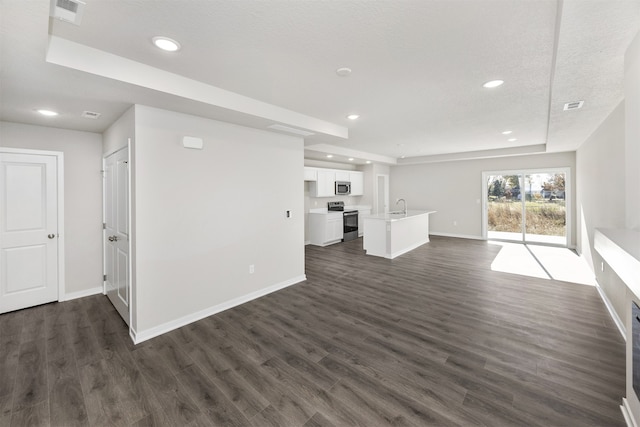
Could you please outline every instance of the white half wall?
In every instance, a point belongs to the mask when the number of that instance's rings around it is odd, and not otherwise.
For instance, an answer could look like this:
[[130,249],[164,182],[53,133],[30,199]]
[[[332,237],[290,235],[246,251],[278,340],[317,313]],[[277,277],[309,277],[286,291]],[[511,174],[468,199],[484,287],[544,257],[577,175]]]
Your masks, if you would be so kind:
[[[391,166],[390,183],[390,202],[392,206],[397,198],[405,198],[410,209],[438,211],[430,216],[430,233],[477,238],[482,238],[482,171],[490,171],[571,167],[571,182],[575,182],[575,152],[559,153],[447,162],[423,164]],[[575,245],[575,217],[572,217],[572,240],[569,245]],[[575,205],[575,191],[572,191],[572,205]]]
[[91,294],[103,286],[102,241],[102,138],[100,134],[5,122],[0,122],[0,146],[14,148],[55,151],[64,152],[64,186],[65,200],[64,204],[65,218],[64,226],[65,232],[65,291],[66,297]]
[[[244,296],[259,295],[261,291],[304,278],[304,223],[303,142],[301,138],[247,128],[188,115],[137,105],[135,109],[135,135],[133,171],[136,191],[134,205],[137,312],[137,336],[154,335],[160,325],[170,325],[193,314],[224,306],[231,301],[242,301]],[[200,150],[183,148],[182,136],[192,136],[204,139],[204,148]],[[286,218],[286,210],[292,211],[292,218]],[[252,264],[255,273],[249,273]]]

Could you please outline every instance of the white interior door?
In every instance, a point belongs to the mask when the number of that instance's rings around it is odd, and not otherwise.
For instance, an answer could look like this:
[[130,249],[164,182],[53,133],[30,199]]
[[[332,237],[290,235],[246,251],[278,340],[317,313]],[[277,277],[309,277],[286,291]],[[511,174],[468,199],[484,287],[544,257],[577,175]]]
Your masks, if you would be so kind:
[[16,310],[58,300],[59,289],[58,266],[59,247],[58,226],[57,157],[53,155],[42,155],[15,153],[0,153],[0,313]]
[[104,187],[105,197],[105,236],[104,240],[105,266],[105,286],[107,295],[125,322],[129,325],[130,298],[129,249],[128,198],[129,178],[128,169],[128,150],[124,148],[104,159],[105,181]]

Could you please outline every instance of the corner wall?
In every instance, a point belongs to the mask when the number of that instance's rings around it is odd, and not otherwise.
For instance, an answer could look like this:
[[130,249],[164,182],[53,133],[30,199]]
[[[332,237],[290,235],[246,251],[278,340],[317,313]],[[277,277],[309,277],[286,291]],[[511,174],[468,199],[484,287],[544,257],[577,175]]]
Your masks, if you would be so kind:
[[590,137],[580,146],[576,153],[576,209],[578,222],[577,231],[577,250],[584,258],[594,272],[600,286],[611,303],[620,319],[625,319],[626,305],[626,286],[620,281],[615,280],[615,275],[607,269],[603,272],[601,268],[602,258],[593,248],[595,228],[625,228],[626,199],[625,194],[625,134],[624,128],[625,118],[625,105],[622,101]]
[[[303,139],[295,137],[247,128],[183,114],[137,105],[135,111],[135,196],[137,327],[137,335],[148,338],[284,286],[304,280],[304,240]],[[184,149],[180,141],[184,135],[204,138],[204,150]],[[285,210],[292,210],[292,218],[285,218]],[[255,265],[255,274],[249,274],[249,265]]]
[[102,138],[100,134],[5,122],[0,122],[0,146],[14,148],[55,151],[64,152],[64,185],[65,199],[64,203],[65,217],[65,299],[78,297],[102,292],[103,285],[102,242]]

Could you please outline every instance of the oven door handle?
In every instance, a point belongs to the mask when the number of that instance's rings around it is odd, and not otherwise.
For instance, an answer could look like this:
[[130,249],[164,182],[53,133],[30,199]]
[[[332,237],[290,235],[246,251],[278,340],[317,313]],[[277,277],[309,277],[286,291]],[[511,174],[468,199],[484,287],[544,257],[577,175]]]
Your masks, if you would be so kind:
[[353,216],[358,215],[358,212],[354,212],[350,213],[344,213],[344,216]]

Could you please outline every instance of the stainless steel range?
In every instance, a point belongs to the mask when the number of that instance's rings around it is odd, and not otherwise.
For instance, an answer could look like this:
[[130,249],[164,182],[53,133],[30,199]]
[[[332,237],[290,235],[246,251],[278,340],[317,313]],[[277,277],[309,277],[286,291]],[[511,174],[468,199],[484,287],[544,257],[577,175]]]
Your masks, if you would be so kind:
[[344,202],[340,201],[334,202],[328,202],[328,211],[343,211],[343,241],[348,241],[353,240],[358,238],[358,210],[345,211],[344,206]]

